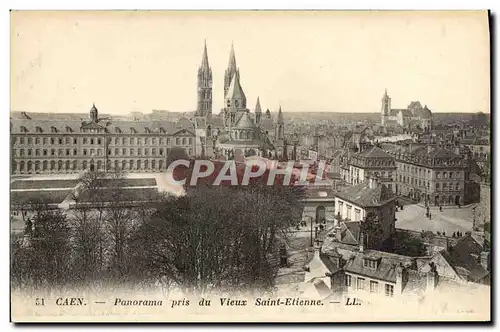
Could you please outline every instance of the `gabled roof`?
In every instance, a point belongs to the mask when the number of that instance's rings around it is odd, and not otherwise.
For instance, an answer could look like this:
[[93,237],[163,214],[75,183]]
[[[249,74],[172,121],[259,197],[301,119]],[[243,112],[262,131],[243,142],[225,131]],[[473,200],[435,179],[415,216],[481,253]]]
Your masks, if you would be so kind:
[[246,97],[244,93],[240,83],[239,72],[235,72],[227,92],[226,99],[237,100],[241,100],[243,105],[241,106],[245,107],[246,103]]
[[393,158],[393,156],[389,154],[377,146],[371,146],[373,147],[364,150],[358,153],[359,156],[362,156],[368,158]]
[[370,188],[369,183],[361,183],[361,184],[351,187],[346,188],[341,191],[336,193],[335,196],[348,201],[352,203],[361,207],[368,207],[381,206],[395,199],[395,197],[389,189],[383,184],[379,184],[374,188]]
[[252,129],[256,128],[255,124],[253,120],[247,112],[243,112],[236,122],[235,124],[235,128],[238,129]]

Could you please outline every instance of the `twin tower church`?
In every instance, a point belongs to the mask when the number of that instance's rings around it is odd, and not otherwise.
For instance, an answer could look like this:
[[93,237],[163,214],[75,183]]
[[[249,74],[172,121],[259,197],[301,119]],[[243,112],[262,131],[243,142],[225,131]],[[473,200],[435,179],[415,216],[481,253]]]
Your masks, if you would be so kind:
[[212,87],[213,77],[208,58],[207,46],[205,41],[201,64],[198,70],[197,83],[197,107],[193,119],[196,131],[197,140],[206,154],[210,155],[217,153],[230,158],[238,151],[245,155],[258,155],[276,158],[283,156],[285,146],[284,135],[284,121],[281,107],[279,107],[277,118],[274,120],[268,108],[264,115],[258,97],[253,112],[247,107],[247,100],[241,84],[240,72],[236,62],[234,46],[231,46],[228,66],[224,75],[224,106],[219,114],[212,114],[212,104],[213,96]]

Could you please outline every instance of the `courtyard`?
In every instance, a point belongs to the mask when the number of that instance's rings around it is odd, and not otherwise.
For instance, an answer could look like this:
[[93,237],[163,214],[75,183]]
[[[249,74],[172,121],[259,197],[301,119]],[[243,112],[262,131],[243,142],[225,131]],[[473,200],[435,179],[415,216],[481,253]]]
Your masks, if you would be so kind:
[[436,207],[430,207],[431,219],[426,216],[426,207],[414,204],[412,205],[405,205],[403,210],[396,211],[396,228],[417,231],[419,232],[423,230],[442,233],[444,231],[449,236],[458,231],[464,233],[472,230],[473,218],[473,205],[461,208],[455,207],[446,207],[441,211]]

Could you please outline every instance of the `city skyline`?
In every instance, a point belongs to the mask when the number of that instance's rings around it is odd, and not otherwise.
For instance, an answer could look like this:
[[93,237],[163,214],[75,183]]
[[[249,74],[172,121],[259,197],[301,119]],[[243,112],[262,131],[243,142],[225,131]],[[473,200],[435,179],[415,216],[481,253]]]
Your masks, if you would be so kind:
[[[188,112],[196,110],[196,73],[201,62],[205,38],[207,43],[209,63],[213,73],[213,113],[217,114],[223,106],[223,81],[232,42],[235,49],[236,61],[241,73],[241,83],[247,95],[248,106],[252,111],[259,96],[262,108],[276,112],[280,104],[285,112],[309,111],[313,112],[366,113],[380,112],[380,100],[386,88],[395,108],[405,108],[411,101],[418,100],[435,112],[490,112],[489,44],[487,12],[201,12],[125,12],[13,12],[11,19],[11,111],[84,113],[95,103],[104,114],[120,114],[137,111],[147,113],[155,109],[177,112]],[[332,34],[317,35],[312,32],[332,28]]]

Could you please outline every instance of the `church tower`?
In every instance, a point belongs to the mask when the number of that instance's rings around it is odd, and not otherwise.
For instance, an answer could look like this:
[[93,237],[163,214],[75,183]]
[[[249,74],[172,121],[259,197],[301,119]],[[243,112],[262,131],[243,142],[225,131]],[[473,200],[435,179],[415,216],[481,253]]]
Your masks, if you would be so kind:
[[260,99],[258,96],[255,108],[255,121],[257,126],[260,126],[262,119],[262,112],[260,103]]
[[387,89],[385,89],[385,92],[382,98],[381,113],[381,125],[384,126],[389,115],[391,110],[391,99],[388,95],[387,93]]
[[280,105],[279,109],[276,126],[275,133],[275,145],[276,151],[278,156],[283,156],[284,150],[284,120],[282,110]]
[[208,58],[206,42],[205,40],[204,50],[203,53],[201,66],[199,67],[197,79],[197,103],[196,116],[206,116],[211,115],[212,111],[212,71],[209,65]]
[[237,67],[236,62],[234,48],[234,46],[232,42],[229,60],[228,67],[225,72],[224,81],[224,98],[226,98],[227,93],[229,89],[231,82],[234,76],[237,74],[239,75],[239,71]]

